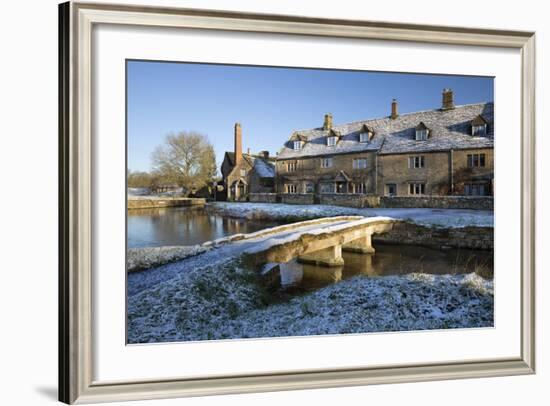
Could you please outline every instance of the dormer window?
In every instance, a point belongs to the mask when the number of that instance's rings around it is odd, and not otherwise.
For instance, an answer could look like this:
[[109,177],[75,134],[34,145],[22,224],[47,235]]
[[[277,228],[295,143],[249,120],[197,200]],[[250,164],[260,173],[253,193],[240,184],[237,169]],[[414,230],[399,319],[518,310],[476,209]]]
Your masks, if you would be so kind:
[[374,135],[374,130],[370,127],[365,124],[361,127],[359,135],[359,142],[364,143],[369,142],[372,138]]
[[338,137],[334,136],[329,136],[327,139],[327,146],[335,146],[337,142]]
[[296,150],[301,150],[302,148],[302,141],[298,140],[294,141],[293,142],[293,149]]
[[485,136],[487,133],[487,123],[484,118],[480,115],[479,115],[471,121],[471,135],[474,136]]
[[487,125],[485,124],[481,125],[473,125],[472,128],[472,136],[484,136],[486,135],[486,131]]
[[415,140],[420,141],[424,141],[428,139],[430,132],[430,131],[426,126],[425,124],[421,122],[416,128],[415,131]]

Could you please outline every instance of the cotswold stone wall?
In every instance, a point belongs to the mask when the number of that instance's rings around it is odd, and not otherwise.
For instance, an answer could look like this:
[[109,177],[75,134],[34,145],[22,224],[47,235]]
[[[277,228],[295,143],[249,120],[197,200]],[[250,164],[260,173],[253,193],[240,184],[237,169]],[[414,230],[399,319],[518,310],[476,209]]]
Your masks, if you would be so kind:
[[250,202],[263,203],[276,203],[277,201],[277,194],[275,193],[250,193],[249,196],[249,200]]
[[489,210],[493,210],[493,197],[458,196],[433,196],[411,197],[398,197],[400,196],[390,197],[385,196],[380,198],[380,207],[391,208],[431,208],[454,209],[468,209]]
[[320,194],[319,197],[319,202],[322,204],[344,206],[359,208],[368,207],[378,207],[380,198],[377,196],[373,196],[358,194]]
[[405,222],[399,222],[394,225],[391,231],[378,235],[372,235],[373,243],[403,244],[420,245],[439,249],[450,248],[458,248],[475,249],[492,250],[494,246],[494,228],[490,227],[439,228],[433,227],[428,227]]
[[127,204],[129,209],[143,209],[156,208],[179,207],[204,206],[206,203],[206,199],[202,198],[183,198],[161,197],[152,197],[148,198],[140,198],[128,199]]
[[314,204],[314,195],[312,194],[280,194],[279,199],[281,203],[290,204]]

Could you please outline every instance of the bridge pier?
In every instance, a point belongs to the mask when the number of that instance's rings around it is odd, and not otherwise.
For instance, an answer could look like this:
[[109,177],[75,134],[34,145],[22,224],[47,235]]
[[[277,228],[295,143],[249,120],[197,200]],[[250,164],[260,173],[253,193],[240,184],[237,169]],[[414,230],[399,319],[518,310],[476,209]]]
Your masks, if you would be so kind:
[[366,233],[361,237],[357,239],[353,240],[348,243],[343,245],[343,250],[345,251],[366,254],[374,254],[375,250],[372,245],[372,233]]
[[334,246],[320,250],[298,256],[297,260],[301,263],[312,264],[322,266],[332,267],[343,266],[344,264],[344,260],[342,256],[342,244],[336,244]]

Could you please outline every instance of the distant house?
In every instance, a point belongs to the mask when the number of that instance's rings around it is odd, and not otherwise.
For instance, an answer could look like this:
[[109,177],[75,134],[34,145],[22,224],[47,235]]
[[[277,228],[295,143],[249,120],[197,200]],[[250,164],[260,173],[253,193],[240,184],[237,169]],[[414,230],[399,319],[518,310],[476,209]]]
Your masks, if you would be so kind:
[[298,131],[294,131],[277,156],[276,169],[276,189],[279,194],[312,194],[317,196],[329,194],[359,194],[377,196],[463,195],[474,196],[489,196],[493,194],[494,160],[494,144],[493,103],[483,103],[455,106],[452,91],[444,88],[441,108],[399,115],[397,101],[392,101],[391,114],[385,117],[337,125],[333,125],[332,116],[327,113],[322,127]]
[[223,187],[223,193],[218,192],[218,200],[225,199],[231,201],[248,201],[250,193],[270,193],[274,192],[275,180],[275,160],[269,156],[269,151],[263,151],[257,154],[246,153],[242,154],[242,129],[240,123],[236,123],[234,129],[234,151],[229,151],[225,152],[221,168]]

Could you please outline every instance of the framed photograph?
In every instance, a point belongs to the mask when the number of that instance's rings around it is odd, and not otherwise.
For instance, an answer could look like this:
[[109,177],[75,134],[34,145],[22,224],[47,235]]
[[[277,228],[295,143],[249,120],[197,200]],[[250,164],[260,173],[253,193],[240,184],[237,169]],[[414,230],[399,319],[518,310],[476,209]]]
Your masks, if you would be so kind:
[[184,9],[68,2],[59,6],[60,289],[59,306],[59,399],[65,403],[129,400],[528,374],[534,373],[534,203],[535,33]]

